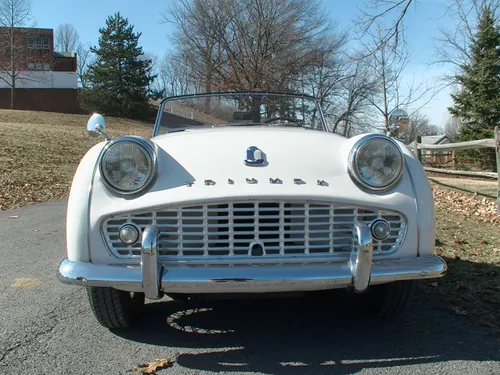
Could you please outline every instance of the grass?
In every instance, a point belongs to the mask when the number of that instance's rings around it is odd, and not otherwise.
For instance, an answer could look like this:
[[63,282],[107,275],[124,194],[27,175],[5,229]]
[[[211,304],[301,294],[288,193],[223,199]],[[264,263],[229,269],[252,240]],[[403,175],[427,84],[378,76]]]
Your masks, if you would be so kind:
[[492,198],[496,198],[497,194],[498,184],[496,180],[473,179],[465,178],[461,178],[439,177],[433,176],[428,179],[434,183],[442,186],[465,192],[478,194],[487,197]]
[[436,211],[437,224],[436,253],[444,258],[448,265],[448,271],[444,278],[421,285],[424,291],[434,296],[434,301],[452,310],[458,314],[467,316],[474,321],[491,329],[500,335],[500,231],[497,223],[490,223],[478,222],[470,218],[465,218],[455,214],[445,207],[438,207]]
[[[437,229],[436,252],[447,261],[449,268],[447,275],[441,279],[422,284],[422,289],[433,296],[432,300],[491,329],[500,334],[500,240],[499,219],[491,208],[492,204],[470,199],[471,194],[458,193],[455,188],[467,186],[468,190],[486,192],[484,181],[449,179],[446,185],[454,185],[454,189],[443,192],[443,185],[434,185],[437,215]],[[0,211],[39,202],[67,197],[76,167],[87,150],[103,138],[89,138],[86,132],[86,123],[89,116],[23,111],[0,110]],[[153,124],[107,117],[107,129],[112,137],[128,134],[151,136]]]
[[[63,198],[68,195],[72,179],[77,166],[83,156],[94,144],[101,142],[104,138],[92,138],[87,135],[86,126],[88,116],[42,112],[0,110],[0,210],[5,210],[39,202]],[[153,124],[146,124],[136,121],[113,118],[107,118],[107,129],[112,137],[119,135],[131,134],[148,136],[152,134]]]

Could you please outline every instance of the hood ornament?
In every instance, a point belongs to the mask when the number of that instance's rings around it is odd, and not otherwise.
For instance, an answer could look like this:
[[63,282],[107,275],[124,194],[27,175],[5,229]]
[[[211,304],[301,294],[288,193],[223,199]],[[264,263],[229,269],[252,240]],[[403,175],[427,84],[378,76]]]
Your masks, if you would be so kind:
[[250,166],[263,166],[267,165],[266,156],[264,152],[255,146],[251,146],[247,148],[246,153],[246,158],[244,161],[245,165]]

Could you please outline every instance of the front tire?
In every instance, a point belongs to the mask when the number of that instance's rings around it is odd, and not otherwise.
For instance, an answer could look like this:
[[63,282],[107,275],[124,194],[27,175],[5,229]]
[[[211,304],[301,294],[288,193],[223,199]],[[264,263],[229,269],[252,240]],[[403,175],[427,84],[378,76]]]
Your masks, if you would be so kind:
[[132,293],[123,291],[108,287],[87,287],[87,293],[92,310],[95,317],[102,326],[111,329],[120,329],[133,326],[140,318],[144,309],[145,297],[144,293]]
[[362,310],[365,313],[371,316],[375,316],[380,318],[393,319],[400,315],[405,309],[412,297],[414,286],[414,282],[411,280],[404,280],[370,287],[367,291],[356,296],[358,305]]

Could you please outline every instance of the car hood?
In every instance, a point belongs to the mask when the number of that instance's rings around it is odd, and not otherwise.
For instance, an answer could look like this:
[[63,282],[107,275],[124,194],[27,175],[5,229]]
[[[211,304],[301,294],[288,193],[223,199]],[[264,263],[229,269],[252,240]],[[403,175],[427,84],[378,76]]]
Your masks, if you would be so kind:
[[[103,221],[113,216],[131,212],[148,214],[155,209],[185,207],[193,205],[227,202],[275,201],[284,202],[331,202],[337,205],[351,205],[364,208],[400,212],[410,224],[420,222],[426,228],[422,233],[433,233],[434,217],[431,194],[424,171],[409,149],[402,145],[406,163],[413,171],[418,186],[414,187],[409,171],[405,168],[400,182],[388,192],[376,193],[359,189],[347,173],[348,155],[354,143],[364,135],[347,138],[329,133],[298,128],[247,127],[243,128],[227,127],[223,128],[188,130],[157,136],[150,140],[156,149],[157,161],[156,179],[144,193],[137,196],[119,196],[110,191],[103,182],[99,168],[96,168],[90,195],[87,182],[77,176],[72,188],[71,202],[80,202],[86,191],[90,202],[90,209],[88,213],[88,231],[93,233],[89,248],[99,248],[100,234]],[[264,152],[269,164],[259,167],[245,165],[247,149],[253,145]],[[92,253],[92,259],[98,263],[109,262],[108,255],[98,251]],[[417,226],[412,226],[408,231],[406,237],[409,243],[416,243]],[[80,174],[86,178],[90,166],[84,163],[79,168]],[[423,202],[419,218],[416,209],[416,192],[420,193],[418,199]],[[432,249],[433,235],[427,239],[422,238],[425,248]],[[94,161],[99,149],[92,151]],[[75,237],[74,242],[83,243],[82,239]]]
[[[326,179],[347,173],[347,154],[350,143],[348,139],[335,134],[301,128],[256,127],[233,127],[209,129],[189,130],[157,136],[151,140],[157,145],[158,161],[163,172],[160,176],[170,175],[170,180],[182,175],[187,182],[203,183],[207,180],[227,184],[229,179],[246,182],[246,178],[267,181],[271,178],[285,180],[301,179],[305,182],[316,184],[317,179]],[[245,163],[248,147],[257,147],[265,156],[266,163],[261,166],[250,166]]]

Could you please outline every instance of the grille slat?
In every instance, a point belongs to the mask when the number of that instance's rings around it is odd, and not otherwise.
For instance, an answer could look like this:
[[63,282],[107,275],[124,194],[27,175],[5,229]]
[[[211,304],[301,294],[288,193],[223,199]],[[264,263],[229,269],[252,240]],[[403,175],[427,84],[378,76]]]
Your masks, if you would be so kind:
[[[215,259],[219,262],[230,264],[232,259],[248,258],[249,263],[256,264],[265,257],[276,257],[287,259],[303,257],[307,263],[308,256],[312,261],[319,256],[348,255],[351,250],[356,247],[355,224],[357,220],[368,224],[378,218],[383,218],[391,224],[391,234],[385,241],[375,241],[374,251],[376,255],[391,253],[400,247],[406,232],[406,223],[403,216],[395,212],[337,205],[329,203],[295,202],[235,202],[160,209],[152,212],[130,213],[108,218],[103,222],[103,232],[109,248],[115,256],[123,258],[140,258],[140,242],[133,245],[122,244],[118,236],[118,230],[126,222],[133,222],[142,230],[149,224],[156,224],[161,231],[160,244],[160,257],[167,261],[201,259]],[[254,242],[262,245],[262,252],[252,255],[251,246]]]

